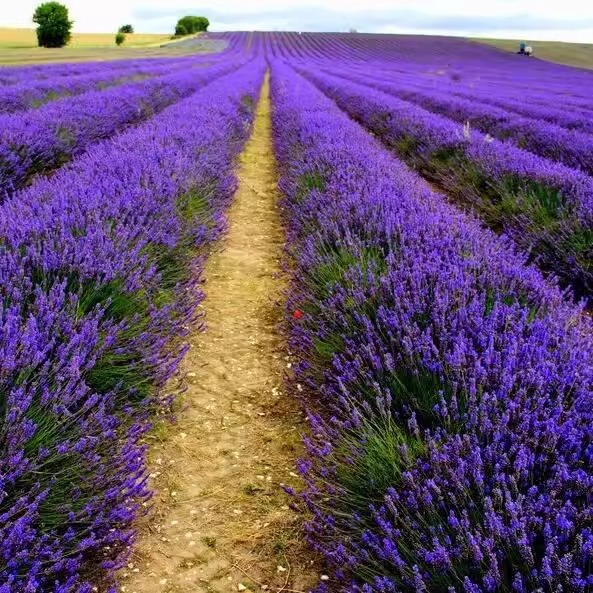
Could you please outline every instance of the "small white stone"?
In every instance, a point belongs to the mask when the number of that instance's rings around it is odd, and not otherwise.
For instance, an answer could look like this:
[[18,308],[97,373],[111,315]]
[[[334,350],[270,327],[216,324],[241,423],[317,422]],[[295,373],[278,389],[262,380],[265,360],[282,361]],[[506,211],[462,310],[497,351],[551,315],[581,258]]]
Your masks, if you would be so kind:
[[247,587],[241,583],[239,583],[237,587],[238,591],[246,591],[247,589]]
[[168,581],[167,580],[166,578],[159,580],[160,585],[166,585]]
[[321,580],[322,581],[327,581],[329,580],[329,576],[324,574],[323,575],[322,574],[320,578]]
[[288,569],[280,565],[278,565],[277,568],[277,572],[286,572],[287,570]]

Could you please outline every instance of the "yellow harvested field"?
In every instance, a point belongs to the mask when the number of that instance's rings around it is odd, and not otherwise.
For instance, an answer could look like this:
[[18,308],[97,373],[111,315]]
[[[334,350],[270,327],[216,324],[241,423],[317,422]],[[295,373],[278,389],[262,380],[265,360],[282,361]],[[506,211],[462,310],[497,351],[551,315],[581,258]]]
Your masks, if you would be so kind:
[[[32,48],[37,46],[35,29],[8,28],[0,27],[0,48],[14,49],[23,48]],[[115,32],[111,33],[74,33],[69,47],[74,49],[79,48],[88,48],[115,47]],[[171,34],[149,34],[137,33],[127,35],[125,44],[129,47],[144,47],[152,45],[158,45],[171,39]]]
[[[115,33],[74,33],[71,42],[67,47],[54,49],[40,48],[37,45],[35,29],[25,29],[0,27],[0,65],[16,65],[42,63],[128,59],[184,55],[195,53],[208,53],[212,51],[206,46],[189,48],[181,46],[176,48],[176,43],[171,43],[171,34],[146,34],[140,33],[126,35],[126,41],[120,48],[115,45]],[[167,48],[159,47],[164,43],[170,44]],[[181,37],[178,41],[185,39]]]

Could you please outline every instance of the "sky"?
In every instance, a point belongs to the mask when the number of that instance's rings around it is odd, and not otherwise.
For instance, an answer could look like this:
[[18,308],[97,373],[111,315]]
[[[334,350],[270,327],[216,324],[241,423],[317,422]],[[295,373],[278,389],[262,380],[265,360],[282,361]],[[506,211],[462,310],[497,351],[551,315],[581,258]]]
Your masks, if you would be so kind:
[[[354,27],[358,32],[440,34],[476,37],[496,37],[587,42],[593,43],[593,0],[474,0],[250,0],[203,0],[196,2],[187,0],[60,0],[68,6],[77,32],[111,32],[124,23],[133,23],[137,32],[168,32],[173,30],[176,19],[186,14],[205,15],[211,20],[211,31],[246,30],[346,31]],[[32,13],[41,0],[0,0],[0,26],[30,27]]]

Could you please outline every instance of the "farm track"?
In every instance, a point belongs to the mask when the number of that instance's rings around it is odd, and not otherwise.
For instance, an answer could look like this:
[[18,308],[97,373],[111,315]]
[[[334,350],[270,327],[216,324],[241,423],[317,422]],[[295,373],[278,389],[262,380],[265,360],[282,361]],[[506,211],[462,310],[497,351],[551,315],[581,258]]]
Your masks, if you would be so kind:
[[257,111],[253,134],[241,157],[238,171],[239,187],[229,213],[228,233],[218,251],[211,255],[205,267],[205,310],[207,330],[193,335],[185,366],[188,373],[188,386],[176,425],[160,424],[152,437],[149,466],[155,495],[153,512],[144,520],[129,566],[121,573],[121,591],[140,593],[213,593],[235,591],[307,591],[315,579],[310,553],[305,552],[300,531],[300,521],[287,506],[288,500],[280,485],[295,483],[294,462],[301,452],[300,436],[305,420],[296,403],[282,393],[289,357],[280,329],[285,283],[279,271],[284,238],[276,205],[277,197],[275,165],[271,136],[269,83],[266,77]]

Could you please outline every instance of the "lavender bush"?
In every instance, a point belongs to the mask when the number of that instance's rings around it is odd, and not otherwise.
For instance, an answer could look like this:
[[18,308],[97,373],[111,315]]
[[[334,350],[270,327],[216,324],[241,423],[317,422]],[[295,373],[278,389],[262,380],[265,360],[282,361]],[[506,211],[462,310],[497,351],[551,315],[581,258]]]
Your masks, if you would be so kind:
[[235,69],[240,65],[241,60],[227,62],[204,69],[187,69],[160,77],[122,85],[111,89],[87,92],[80,96],[67,98],[53,102],[30,112],[0,115],[0,198],[24,186],[34,173],[44,173],[49,169],[54,168],[87,149],[92,143],[110,136],[127,125],[145,120],[174,102],[189,95],[218,77]]
[[537,260],[539,264],[565,280],[580,297],[590,298],[593,287],[593,218],[593,179],[579,171],[537,156],[507,143],[491,139],[476,131],[464,132],[462,126],[410,103],[371,88],[336,77],[306,70],[307,76],[351,115],[376,134],[410,164],[446,189],[450,195],[473,207],[489,225],[504,231]]
[[185,351],[185,336],[202,296],[197,287],[205,245],[224,227],[223,212],[234,191],[233,162],[248,133],[264,67],[260,62],[252,62],[165,110],[146,124],[96,146],[48,179],[41,179],[5,202],[0,210],[0,287],[2,299],[0,378],[3,388],[0,511],[0,592],[24,591],[88,592],[97,567],[108,574],[123,563],[133,537],[132,522],[148,496],[143,447],[138,443],[149,424],[150,411],[168,404],[166,385]]
[[[291,347],[301,359],[297,371],[312,428],[300,469],[307,486],[294,499],[309,514],[305,532],[313,547],[326,558],[332,577],[318,591],[468,593],[593,592],[592,430],[593,328],[589,314],[530,264],[532,258],[587,296],[591,288],[591,220],[593,187],[581,146],[589,150],[592,73],[514,56],[462,40],[374,35],[234,32],[207,36],[225,50],[220,55],[140,62],[0,68],[0,92],[6,110],[39,107],[0,117],[0,318],[1,443],[0,494],[0,593],[44,591],[89,593],[100,578],[114,590],[113,573],[125,560],[134,539],[133,521],[148,498],[142,441],[153,413],[167,408],[177,388],[168,383],[185,351],[188,327],[198,324],[199,280],[207,245],[224,229],[224,211],[235,188],[233,165],[249,130],[267,56],[272,68],[273,124],[293,280],[288,306]],[[469,205],[506,238],[484,229],[479,220],[456,209],[353,121],[338,105],[423,174]],[[189,64],[197,67],[98,92],[90,89],[98,81],[116,81],[125,72],[162,72]],[[460,125],[469,116],[505,143]],[[37,102],[57,98],[47,93],[82,93],[37,107]]]
[[34,80],[8,86],[0,87],[0,113],[12,113],[38,107],[48,102],[67,96],[78,95],[85,92],[115,86],[136,80],[172,73],[173,71],[196,66],[195,60],[186,58],[155,63],[148,62],[134,62],[128,65],[124,65],[117,69],[107,68],[94,72],[77,75],[60,77],[42,81]]
[[512,247],[451,207],[335,107],[333,103],[288,67],[273,63],[274,130],[294,272],[289,310],[303,310],[302,320],[292,319],[291,342],[303,360],[298,376],[311,393],[309,456],[299,467],[309,486],[300,496],[309,508],[308,538],[329,562],[339,591],[396,592],[588,591],[593,583],[591,516],[591,435],[592,327],[580,308],[567,304],[558,288],[541,277]]
[[52,80],[60,85],[63,79],[86,75],[110,72],[115,73],[131,68],[139,67],[141,68],[173,65],[177,62],[186,60],[195,63],[209,64],[213,61],[226,59],[225,51],[217,54],[196,54],[186,57],[170,58],[172,57],[151,58],[105,61],[93,61],[69,63],[49,63],[20,66],[0,66],[0,88],[16,85],[35,83],[42,85]]
[[[355,67],[350,69],[350,73],[363,76],[366,83],[390,83],[390,90],[400,89],[406,94],[398,95],[402,98],[406,98],[407,93],[443,93],[453,100],[471,101],[476,107],[491,108],[495,116],[501,109],[508,113],[507,118],[524,117],[544,124],[547,122],[566,129],[589,133],[593,133],[593,121],[591,120],[593,105],[584,97],[578,98],[579,91],[590,89],[593,80],[572,80],[574,69],[564,85],[557,89],[548,83],[550,71],[544,73],[538,72],[534,79],[524,81],[525,71],[521,72],[507,63],[506,67],[512,72],[512,78],[505,77],[505,71],[498,68],[496,61],[488,60],[488,73],[494,80],[485,80],[484,71],[477,73],[469,73],[464,65],[461,79],[439,78],[426,79],[418,69],[394,70],[394,64],[369,71]],[[544,88],[538,89],[533,87],[543,84],[542,80],[546,81]]]
[[[558,125],[530,117],[524,117],[482,102],[478,96],[466,99],[455,97],[446,91],[417,89],[401,83],[378,81],[365,76],[353,76],[349,74],[347,78],[411,102],[437,114],[446,117],[462,124],[469,122],[470,126],[505,141],[511,142],[520,148],[577,169],[581,170],[589,175],[593,172],[593,136],[587,133],[566,129]],[[591,115],[586,120],[591,121]]]

